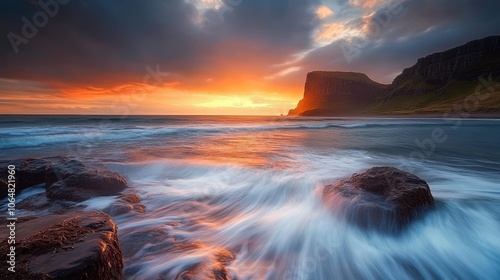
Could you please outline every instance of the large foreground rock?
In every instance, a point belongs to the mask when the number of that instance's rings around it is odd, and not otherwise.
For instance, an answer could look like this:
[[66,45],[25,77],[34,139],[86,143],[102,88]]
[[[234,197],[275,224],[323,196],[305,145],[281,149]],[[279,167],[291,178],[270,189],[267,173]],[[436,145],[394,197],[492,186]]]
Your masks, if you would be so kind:
[[[109,216],[101,212],[74,212],[69,214],[48,216],[20,221],[16,224],[16,273],[8,272],[5,260],[1,265],[0,279],[101,279],[105,280],[112,279],[121,279],[123,266],[122,255],[118,241],[116,226]],[[1,245],[1,251],[4,256],[7,252],[7,243],[5,238]],[[0,230],[2,236],[8,236],[7,227],[3,226]]]
[[[78,202],[95,197],[114,195],[118,194],[127,187],[127,182],[125,178],[118,173],[114,172],[103,166],[88,166],[77,160],[64,157],[50,157],[52,158],[32,159],[24,159],[4,161],[0,161],[0,178],[7,178],[7,167],[11,164],[16,166],[16,192],[18,193],[25,188],[44,183],[47,197],[52,199]],[[0,181],[1,199],[7,195],[7,189],[4,181]]]
[[427,209],[434,207],[434,200],[429,187],[425,181],[410,173],[391,167],[375,167],[359,174],[355,174],[348,180],[343,180],[331,185],[325,187],[323,191],[323,198],[337,216],[364,228],[374,229],[388,231],[398,231],[421,214]]

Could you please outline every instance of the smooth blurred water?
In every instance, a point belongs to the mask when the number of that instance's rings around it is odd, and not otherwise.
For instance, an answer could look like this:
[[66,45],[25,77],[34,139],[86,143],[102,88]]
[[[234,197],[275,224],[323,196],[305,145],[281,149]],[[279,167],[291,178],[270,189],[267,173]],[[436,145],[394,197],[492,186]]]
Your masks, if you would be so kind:
[[[117,223],[122,244],[133,244],[125,248],[125,279],[224,279],[215,272],[227,269],[227,279],[500,279],[500,120],[390,119],[330,118],[242,117],[131,117],[124,118],[100,116],[3,116],[0,122],[0,158],[36,157],[60,155],[72,156],[88,162],[102,162],[128,177],[132,192],[142,196],[146,212],[113,217]],[[396,166],[414,173],[428,182],[436,201],[436,210],[413,224],[401,234],[395,235],[363,231],[337,218],[321,203],[322,186],[374,166]],[[82,203],[89,208],[102,210],[113,201],[112,197],[94,199]],[[439,142],[431,140],[436,132],[440,132]]]

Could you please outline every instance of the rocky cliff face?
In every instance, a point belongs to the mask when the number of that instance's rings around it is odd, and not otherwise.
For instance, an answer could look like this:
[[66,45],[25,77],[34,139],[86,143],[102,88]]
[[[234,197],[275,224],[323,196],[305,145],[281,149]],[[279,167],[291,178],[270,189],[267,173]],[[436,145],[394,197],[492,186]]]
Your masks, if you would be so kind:
[[[484,78],[494,82],[500,82],[500,36],[491,36],[442,52],[433,54],[419,59],[415,65],[406,69],[388,86],[379,84],[369,79],[365,74],[359,73],[337,72],[312,72],[307,75],[304,97],[299,103],[296,109],[290,110],[289,115],[332,115],[395,114],[437,114],[445,112],[456,102],[474,93],[475,89],[482,85],[478,78]],[[500,94],[494,93],[469,113],[500,113]]]
[[500,36],[492,36],[483,39],[472,41],[466,44],[443,52],[437,53],[418,59],[417,63],[413,66],[403,70],[402,74],[396,77],[389,90],[389,97],[401,95],[420,95],[435,91],[444,86],[452,80],[465,81],[473,81],[482,76],[500,76]]
[[321,115],[326,114],[330,115],[349,114],[353,114],[357,112],[367,104],[374,102],[379,95],[384,92],[385,86],[372,81],[369,77],[362,73],[342,72],[334,72],[317,71],[308,73],[305,86],[304,97],[299,103],[296,109],[290,110],[289,115]]

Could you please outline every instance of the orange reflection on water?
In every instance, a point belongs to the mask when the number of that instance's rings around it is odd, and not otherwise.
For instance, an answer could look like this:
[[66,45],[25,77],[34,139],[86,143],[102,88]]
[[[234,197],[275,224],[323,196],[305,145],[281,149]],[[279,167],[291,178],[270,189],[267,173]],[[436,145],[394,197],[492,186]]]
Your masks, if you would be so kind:
[[[241,132],[226,134],[211,135],[199,137],[187,137],[180,140],[175,140],[165,139],[163,145],[159,146],[137,146],[126,151],[126,157],[132,161],[169,160],[177,160],[189,162],[196,164],[229,164],[256,167],[273,168],[282,169],[290,166],[290,159],[286,157],[290,154],[284,150],[291,148],[293,141],[287,141],[287,138],[296,138],[297,131],[294,133],[286,131],[256,131],[252,132]],[[284,147],[283,143],[290,144]]]
[[248,132],[237,134],[225,135],[213,137],[202,145],[196,147],[196,155],[194,159],[204,161],[204,160],[215,161],[224,164],[236,164],[255,167],[263,167],[284,168],[287,164],[283,157],[286,153],[282,152],[286,148],[279,144],[285,143],[281,140],[289,136],[286,133],[273,131]]

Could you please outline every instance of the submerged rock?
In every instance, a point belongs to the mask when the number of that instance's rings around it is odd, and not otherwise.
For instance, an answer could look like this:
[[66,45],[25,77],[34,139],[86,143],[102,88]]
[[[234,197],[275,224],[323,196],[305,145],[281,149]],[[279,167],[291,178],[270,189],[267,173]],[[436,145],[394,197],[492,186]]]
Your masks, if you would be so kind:
[[128,213],[132,211],[139,213],[145,213],[145,206],[141,204],[141,198],[136,194],[125,194],[120,196],[120,197],[103,211],[107,213],[112,216],[116,216]]
[[[129,264],[124,270],[124,276],[128,279],[151,279],[153,275],[147,276],[139,275],[141,270],[145,270],[148,265],[140,260],[145,259],[156,260],[160,252],[166,259],[177,259],[182,258],[186,261],[173,266],[171,263],[163,267],[159,266],[155,268],[157,274],[162,275],[163,279],[202,280],[231,280],[229,267],[235,259],[235,255],[230,250],[226,248],[215,246],[190,239],[182,235],[175,234],[166,227],[142,227],[140,228],[123,230],[120,236],[122,243],[122,247],[124,258],[128,259]],[[171,225],[174,227],[178,225]]]
[[388,231],[398,231],[418,216],[427,209],[434,207],[434,200],[429,187],[425,181],[410,173],[391,167],[375,167],[359,174],[355,174],[348,180],[343,180],[331,185],[326,186],[323,191],[323,198],[337,216],[364,228],[374,229]]
[[38,194],[32,195],[24,199],[16,205],[18,209],[32,211],[39,211],[50,207],[51,203],[47,198],[44,193],[40,193]]
[[[36,218],[22,222],[18,221],[16,236],[16,273],[8,272],[3,261],[0,278],[13,277],[8,279],[121,279],[123,266],[122,255],[118,241],[116,226],[109,216],[101,212],[74,212],[66,215],[54,215]],[[2,252],[7,251],[7,242],[2,242]],[[3,227],[0,231],[3,236],[7,236],[6,232],[7,228]]]

